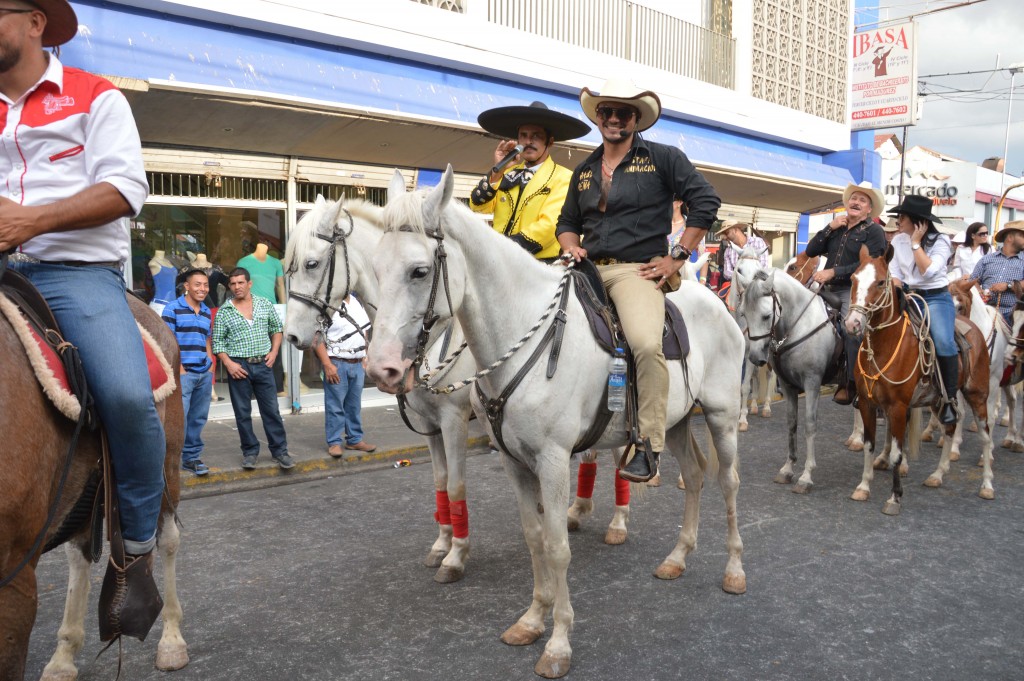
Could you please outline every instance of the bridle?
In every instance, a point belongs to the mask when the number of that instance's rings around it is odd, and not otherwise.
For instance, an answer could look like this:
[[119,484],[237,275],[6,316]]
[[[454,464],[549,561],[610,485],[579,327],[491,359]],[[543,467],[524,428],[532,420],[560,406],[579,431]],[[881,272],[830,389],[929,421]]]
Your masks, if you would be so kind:
[[[354,326],[366,340],[360,324],[349,315],[345,301],[350,292],[351,278],[347,238],[354,232],[354,220],[348,209],[340,208],[349,221],[347,230],[335,221],[331,235],[322,234],[318,229],[315,233],[316,237],[331,244],[328,251],[328,266],[324,268],[319,281],[311,293],[307,294],[293,289],[289,291],[289,298],[311,307],[318,311],[317,322],[322,337],[326,338],[326,334],[331,325],[331,320],[335,312]],[[343,255],[345,270],[345,287],[340,306],[331,305],[335,277],[337,254],[339,247]],[[298,267],[298,262],[293,262],[288,274],[294,273]],[[323,297],[317,296],[321,289],[325,289]]]
[[[789,343],[789,334],[779,337],[779,323],[782,318],[782,306],[774,286],[771,290],[772,308],[772,318],[770,327],[767,333],[754,336],[749,334],[749,319],[745,331],[750,341],[758,341],[770,338],[770,348],[777,371],[778,360],[783,354],[793,349],[816,334],[816,333],[830,324],[828,318],[809,332],[795,341]],[[795,328],[816,298],[817,294],[809,299],[789,328]],[[753,275],[755,279],[766,282],[769,274],[764,270],[760,270]]]

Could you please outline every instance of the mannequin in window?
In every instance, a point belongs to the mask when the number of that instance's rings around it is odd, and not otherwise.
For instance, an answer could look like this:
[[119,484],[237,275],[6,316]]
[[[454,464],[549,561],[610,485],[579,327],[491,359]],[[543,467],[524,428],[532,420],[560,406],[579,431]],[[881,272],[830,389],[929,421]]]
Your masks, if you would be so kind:
[[275,303],[283,303],[285,300],[283,267],[280,260],[270,255],[268,244],[260,242],[253,253],[240,259],[236,266],[245,268],[250,272],[252,280],[252,294],[266,298]]
[[177,269],[167,257],[164,250],[156,250],[148,265],[153,278],[155,290],[153,302],[162,306],[176,298],[175,291]]

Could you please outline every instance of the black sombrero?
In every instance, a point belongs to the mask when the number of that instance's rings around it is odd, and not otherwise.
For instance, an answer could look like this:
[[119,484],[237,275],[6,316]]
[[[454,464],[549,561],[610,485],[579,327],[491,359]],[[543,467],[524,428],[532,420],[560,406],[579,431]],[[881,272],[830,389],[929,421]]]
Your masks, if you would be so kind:
[[494,108],[481,112],[478,117],[478,124],[486,131],[506,139],[515,139],[518,135],[518,128],[523,125],[530,124],[541,126],[551,134],[557,142],[582,137],[590,132],[590,126],[576,118],[550,109],[541,101],[535,101],[528,106],[511,106]]
[[903,202],[888,211],[888,215],[907,215],[912,218],[920,220],[926,220],[936,223],[942,223],[941,219],[932,213],[933,203],[930,198],[923,196],[914,194],[910,195],[906,195]]

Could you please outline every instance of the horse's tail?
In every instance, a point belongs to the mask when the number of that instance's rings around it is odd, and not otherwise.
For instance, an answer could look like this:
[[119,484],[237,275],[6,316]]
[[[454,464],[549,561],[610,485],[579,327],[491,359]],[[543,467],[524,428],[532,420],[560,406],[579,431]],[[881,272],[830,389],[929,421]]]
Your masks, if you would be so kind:
[[919,459],[921,447],[922,423],[922,408],[910,408],[910,416],[907,427],[907,458],[911,461],[916,461]]

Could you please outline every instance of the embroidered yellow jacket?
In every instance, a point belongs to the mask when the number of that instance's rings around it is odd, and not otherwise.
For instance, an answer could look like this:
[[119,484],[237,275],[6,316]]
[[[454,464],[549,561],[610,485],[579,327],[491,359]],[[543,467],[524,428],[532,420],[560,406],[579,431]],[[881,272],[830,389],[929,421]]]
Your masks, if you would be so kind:
[[[487,186],[486,178],[480,183],[481,187],[472,194],[470,207],[477,213],[494,213],[493,229],[509,237],[539,259],[557,258],[560,250],[555,234],[556,223],[566,197],[572,173],[569,169],[555,163],[552,158],[548,157],[525,187],[513,186],[503,176],[497,188]],[[523,168],[525,164],[521,163],[511,169],[510,173]]]

